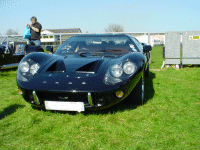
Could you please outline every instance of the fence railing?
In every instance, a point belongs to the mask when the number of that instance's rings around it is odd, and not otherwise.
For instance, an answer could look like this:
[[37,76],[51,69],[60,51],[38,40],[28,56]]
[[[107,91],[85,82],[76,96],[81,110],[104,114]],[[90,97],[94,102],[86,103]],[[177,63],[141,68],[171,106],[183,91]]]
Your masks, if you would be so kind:
[[[160,44],[164,44],[165,42],[165,37],[164,33],[158,32],[113,32],[115,33],[111,32],[105,32],[107,33],[103,32],[105,33],[63,33],[49,34],[45,34],[41,35],[42,39],[41,40],[42,43],[46,43],[48,42],[43,42],[43,38],[44,36],[47,37],[45,36],[51,37],[49,36],[53,36],[57,39],[55,40],[58,44],[58,40],[60,45],[61,44],[70,37],[72,36],[86,34],[126,34],[134,36],[141,42],[143,42],[153,46],[155,44],[153,43]],[[157,38],[158,35],[161,35],[162,37]],[[47,41],[46,37],[44,41]],[[49,41],[51,41],[50,39]]]
[[[118,32],[112,33],[114,32],[110,32],[107,34],[126,34],[134,36],[141,42],[147,43],[148,44],[152,46],[157,45],[165,45],[165,63],[168,64],[200,64],[200,31],[185,31],[183,32],[164,32],[166,33],[160,32]],[[44,48],[49,43],[55,47],[57,47],[61,44],[66,40],[72,36],[86,34],[106,34],[104,33],[57,33],[55,34],[45,34],[41,35],[41,39],[42,45]],[[27,40],[23,39],[23,35],[0,35],[0,43],[1,45],[4,41],[7,45],[9,42],[27,42]],[[44,36],[51,37],[53,36],[54,40],[46,38],[44,41],[43,38]]]
[[[42,34],[41,37],[41,41],[42,45],[48,45],[48,43],[52,43],[49,45],[56,45],[56,46],[61,44],[66,40],[72,36],[86,34],[126,34],[134,36],[141,42],[147,43],[148,44],[154,46],[154,44],[160,45],[158,44],[164,44],[165,42],[165,33],[159,32],[113,32],[104,32],[102,33],[64,33],[46,34]],[[22,35],[2,35],[4,36],[0,36],[0,42],[2,37],[7,37],[8,41],[27,41],[25,40],[24,40]],[[49,38],[49,41],[48,38],[43,39],[45,38],[42,37],[46,36],[50,37],[53,36],[54,38],[53,40]],[[163,37],[158,37],[159,35]]]

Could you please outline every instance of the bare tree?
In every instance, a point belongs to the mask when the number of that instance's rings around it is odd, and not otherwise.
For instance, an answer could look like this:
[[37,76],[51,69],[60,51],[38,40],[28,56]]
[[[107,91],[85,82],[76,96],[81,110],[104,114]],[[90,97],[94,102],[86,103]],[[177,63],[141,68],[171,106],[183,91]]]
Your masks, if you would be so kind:
[[16,31],[12,29],[8,29],[6,33],[6,35],[18,35],[20,34]]
[[122,25],[114,24],[110,24],[106,29],[105,27],[105,32],[123,32],[124,30],[123,26]]

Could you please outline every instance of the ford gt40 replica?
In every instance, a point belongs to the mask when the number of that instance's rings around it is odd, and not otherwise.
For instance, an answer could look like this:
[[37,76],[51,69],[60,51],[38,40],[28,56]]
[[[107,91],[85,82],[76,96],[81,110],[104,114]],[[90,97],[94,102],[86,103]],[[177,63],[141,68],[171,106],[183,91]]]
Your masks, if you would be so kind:
[[151,46],[147,45],[143,46],[135,37],[123,34],[93,34],[89,35],[79,35],[71,37],[61,45],[58,48],[54,53],[51,46],[47,46],[46,49],[52,52],[48,54],[39,52],[29,54],[22,59],[19,65],[17,75],[18,90],[25,100],[35,106],[39,106],[44,107],[48,110],[69,111],[76,111],[80,112],[86,109],[100,110],[111,106],[129,97],[130,100],[141,105],[144,99],[144,82],[145,76],[148,76],[149,70],[149,62]]

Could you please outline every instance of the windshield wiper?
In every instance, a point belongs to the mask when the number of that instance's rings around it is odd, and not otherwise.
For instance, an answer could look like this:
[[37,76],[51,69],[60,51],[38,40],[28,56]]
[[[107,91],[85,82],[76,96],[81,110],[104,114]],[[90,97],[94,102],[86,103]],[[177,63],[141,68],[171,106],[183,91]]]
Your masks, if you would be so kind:
[[89,52],[79,52],[79,54],[78,52],[79,56],[84,57],[86,57],[86,54]]
[[122,50],[109,49],[103,49],[105,50],[97,51],[98,52],[109,52],[113,53],[118,52],[122,52]]
[[86,54],[90,53],[90,50],[85,48],[81,48],[83,49],[79,49],[77,53],[80,55],[78,56],[85,57],[86,57]]

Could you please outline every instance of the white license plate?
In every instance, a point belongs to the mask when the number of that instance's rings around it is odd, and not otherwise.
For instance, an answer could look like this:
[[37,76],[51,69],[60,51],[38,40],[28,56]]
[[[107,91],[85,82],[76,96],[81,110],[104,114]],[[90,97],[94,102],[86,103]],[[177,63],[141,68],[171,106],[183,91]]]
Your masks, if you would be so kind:
[[48,110],[52,110],[67,111],[79,111],[77,112],[85,111],[84,103],[82,102],[67,102],[51,101],[45,101],[45,108]]

